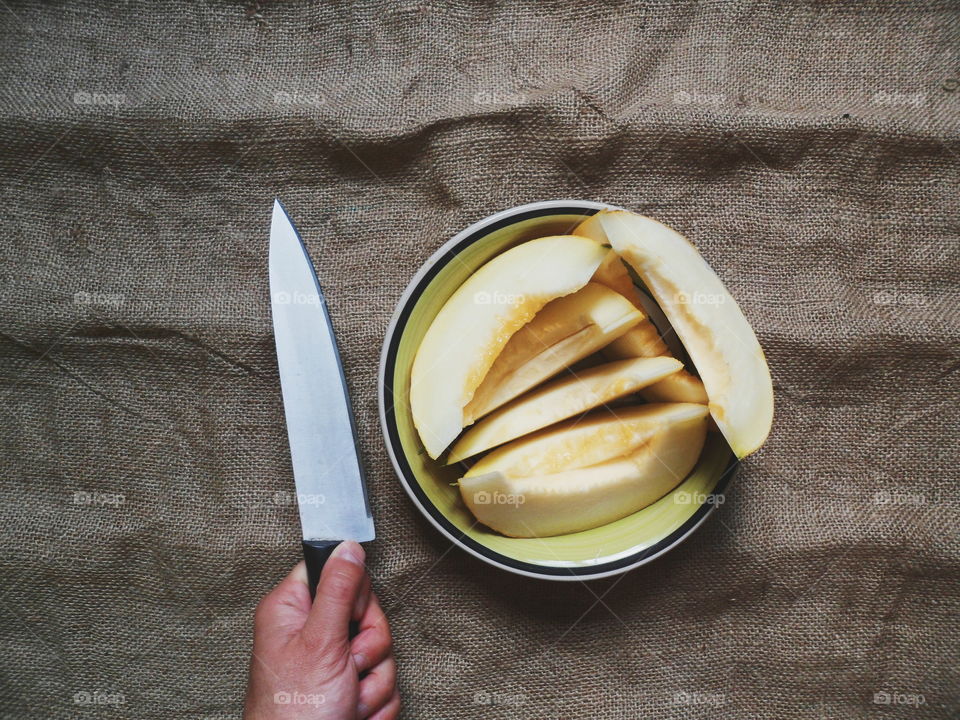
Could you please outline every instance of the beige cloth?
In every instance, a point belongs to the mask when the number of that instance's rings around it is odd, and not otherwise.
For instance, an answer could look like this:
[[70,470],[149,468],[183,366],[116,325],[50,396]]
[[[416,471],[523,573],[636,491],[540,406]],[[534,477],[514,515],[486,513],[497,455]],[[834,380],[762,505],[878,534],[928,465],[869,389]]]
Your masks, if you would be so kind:
[[[959,16],[954,0],[820,3],[274,3],[76,3],[63,7],[11,1],[1,12],[3,232],[0,245],[2,390],[2,717],[235,718],[245,686],[252,607],[298,558],[298,532],[268,305],[266,252],[270,202],[278,194],[299,224],[327,291],[357,412],[379,537],[369,550],[376,585],[393,625],[406,718],[948,718],[957,716],[958,507],[957,503]],[[571,197],[608,201],[650,214],[692,237],[741,303],[767,352],[776,385],[778,417],[768,445],[743,465],[722,507],[684,546],[624,577],[586,584],[536,582],[492,569],[451,546],[417,514],[390,469],[377,418],[376,373],[385,328],[401,291],[420,264],[455,231],[494,211],[534,200]]]

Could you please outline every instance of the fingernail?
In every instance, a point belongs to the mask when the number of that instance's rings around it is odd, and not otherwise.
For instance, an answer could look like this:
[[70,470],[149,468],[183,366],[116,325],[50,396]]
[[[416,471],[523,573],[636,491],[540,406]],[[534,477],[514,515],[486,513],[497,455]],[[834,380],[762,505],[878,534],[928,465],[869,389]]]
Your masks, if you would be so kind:
[[361,545],[354,541],[345,541],[336,547],[331,557],[339,558],[363,567],[364,563],[365,553]]
[[358,653],[353,655],[353,661],[356,668],[358,672],[366,667],[366,659],[363,655]]
[[368,596],[368,593],[361,590],[356,599],[354,605],[352,612],[352,619],[358,622],[361,620],[366,608]]

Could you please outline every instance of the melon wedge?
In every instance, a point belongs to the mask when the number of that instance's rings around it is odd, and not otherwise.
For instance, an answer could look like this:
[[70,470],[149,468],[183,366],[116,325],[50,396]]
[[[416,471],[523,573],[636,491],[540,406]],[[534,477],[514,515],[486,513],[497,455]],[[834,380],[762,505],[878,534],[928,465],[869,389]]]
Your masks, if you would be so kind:
[[549,301],[576,291],[586,284],[603,259],[606,250],[593,240],[576,236],[552,236],[523,243],[493,258],[467,279],[446,302],[429,327],[416,353],[411,372],[410,404],[414,423],[424,447],[431,458],[437,458],[463,429],[463,411],[495,360],[512,335],[530,320]]
[[[642,301],[639,292],[623,262],[615,251],[609,250],[603,261],[594,273],[593,281],[604,285],[624,296],[636,307],[642,310]],[[573,230],[573,234],[587,237],[601,244],[610,247],[609,243],[601,223],[600,212],[583,221]],[[666,354],[665,348],[662,354]]]
[[510,537],[545,537],[587,530],[625,517],[655,502],[683,481],[696,464],[703,446],[706,432],[706,418],[702,416],[676,423],[651,437],[650,441],[627,457],[583,468],[525,478],[514,478],[496,471],[477,476],[463,477],[459,483],[461,497],[477,519],[494,530]]
[[683,365],[672,357],[636,359],[605,364],[583,372],[554,380],[514,400],[485,418],[467,430],[451,448],[447,462],[455,463],[488,449],[600,406],[615,399],[635,392],[680,369]]
[[497,471],[508,477],[530,477],[551,474],[593,465],[630,454],[658,433],[666,431],[676,424],[708,417],[706,405],[694,403],[664,403],[620,408],[610,411],[605,409],[549,427],[521,438],[490,452],[474,464],[464,476],[471,477]]
[[[663,341],[657,328],[650,320],[645,318],[604,349],[604,356],[611,360],[644,357],[673,356]],[[645,389],[641,394],[646,399],[653,402],[691,402],[708,403],[707,395],[701,380],[683,369],[662,382]],[[607,286],[630,300],[637,308],[642,310],[642,299],[623,261],[615,250],[611,250],[595,272],[593,281]],[[604,213],[600,212],[590,217],[575,228],[574,234],[590,238],[602,244],[610,244],[601,222]]]
[[[637,325],[605,347],[602,352],[603,356],[610,360],[621,360],[640,357],[672,356],[660,338],[655,326],[648,321]],[[683,369],[661,381],[642,390],[641,394],[644,399],[655,402],[699,403],[704,405],[708,404],[708,396],[701,380]]]
[[668,355],[672,356],[669,349],[661,337],[658,329],[651,321],[647,321],[633,328],[627,333],[614,341],[609,349],[612,355],[618,356],[610,359],[625,359],[631,357],[654,357]]
[[607,345],[642,320],[644,316],[628,299],[599,283],[589,283],[576,292],[548,303],[532,320],[513,335],[493,364],[464,411],[464,424],[468,425],[578,361]]
[[600,212],[599,220],[612,247],[638,274],[659,304],[687,350],[705,386],[711,414],[735,454],[741,459],[759,448],[769,434],[773,417],[773,393],[771,377],[763,352],[748,321],[721,281],[692,244],[677,232],[654,220],[624,211]]

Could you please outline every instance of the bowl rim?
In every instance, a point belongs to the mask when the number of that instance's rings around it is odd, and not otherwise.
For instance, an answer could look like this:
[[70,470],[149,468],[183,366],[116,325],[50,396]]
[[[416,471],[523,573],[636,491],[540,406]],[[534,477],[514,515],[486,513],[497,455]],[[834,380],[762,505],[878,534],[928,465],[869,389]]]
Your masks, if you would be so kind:
[[[667,536],[649,547],[608,562],[570,567],[538,565],[515,559],[487,547],[467,536],[449,521],[429,500],[417,481],[403,453],[395,420],[392,426],[387,417],[387,399],[393,395],[392,377],[395,369],[396,352],[407,319],[429,281],[443,267],[442,260],[453,258],[460,249],[476,241],[479,233],[485,234],[515,222],[540,216],[585,210],[624,210],[619,206],[594,201],[569,199],[540,201],[505,209],[473,223],[440,246],[419,268],[401,294],[385,333],[378,373],[378,407],[384,442],[395,473],[408,496],[423,515],[443,536],[468,553],[489,564],[512,573],[532,578],[563,581],[580,581],[616,576],[650,562],[682,543],[715,511],[720,503],[704,501],[682,525]],[[739,466],[739,460],[734,456],[722,472],[712,495],[721,495]]]

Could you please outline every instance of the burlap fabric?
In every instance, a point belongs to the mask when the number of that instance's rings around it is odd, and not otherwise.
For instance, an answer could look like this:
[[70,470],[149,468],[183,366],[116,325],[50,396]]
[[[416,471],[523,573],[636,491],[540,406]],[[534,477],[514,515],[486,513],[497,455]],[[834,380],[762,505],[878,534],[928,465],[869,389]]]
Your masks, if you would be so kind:
[[[393,625],[406,718],[950,718],[958,714],[957,362],[959,19],[955,2],[851,2],[839,3],[278,3],[146,3],[2,4],[2,317],[2,689],[3,718],[229,718],[240,714],[254,604],[298,559],[298,530],[269,314],[266,255],[270,202],[278,194],[299,223],[326,289],[358,415],[379,537],[369,550],[376,585]],[[652,214],[691,236],[740,301],[767,352],[777,391],[777,422],[767,447],[746,462],[719,512],[677,551],[621,578],[587,584],[540,583],[494,570],[450,546],[416,513],[390,469],[376,416],[376,373],[384,331],[399,295],[420,263],[459,228],[494,211],[533,200],[568,197],[604,200]]]

